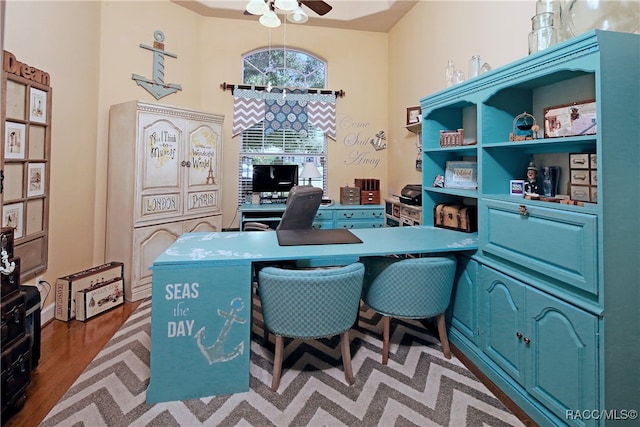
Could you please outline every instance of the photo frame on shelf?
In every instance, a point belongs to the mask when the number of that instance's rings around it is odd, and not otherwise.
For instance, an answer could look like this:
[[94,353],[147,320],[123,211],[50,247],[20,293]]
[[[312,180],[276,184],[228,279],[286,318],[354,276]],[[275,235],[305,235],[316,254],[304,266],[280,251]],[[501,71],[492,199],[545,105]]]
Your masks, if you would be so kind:
[[595,99],[584,101],[550,107],[544,109],[544,137],[549,138],[597,134],[597,107]]
[[524,185],[525,181],[523,180],[510,180],[510,195],[524,197],[525,192]]
[[23,217],[24,208],[23,203],[16,203],[12,204],[4,205],[2,211],[2,227],[9,227],[14,229],[14,239],[18,239],[23,237],[24,222],[24,215]]
[[45,186],[45,163],[29,163],[28,168],[28,183],[27,196],[29,197],[43,195]]
[[46,123],[47,119],[47,92],[31,87],[30,90],[30,98],[29,111],[30,121],[35,122],[42,123]]
[[477,190],[477,162],[465,161],[447,161],[446,165],[444,185],[447,188],[466,189],[473,190]]
[[411,107],[407,108],[406,117],[406,124],[409,125],[419,123],[421,119],[421,107],[417,106],[419,107]]
[[26,134],[26,128],[25,124],[7,121],[5,124],[5,132],[4,151],[5,159],[25,159]]

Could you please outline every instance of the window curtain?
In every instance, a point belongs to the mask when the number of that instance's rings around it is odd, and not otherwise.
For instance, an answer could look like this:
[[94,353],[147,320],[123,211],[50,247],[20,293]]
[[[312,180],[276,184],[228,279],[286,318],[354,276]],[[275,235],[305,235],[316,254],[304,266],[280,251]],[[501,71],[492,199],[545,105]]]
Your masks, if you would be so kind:
[[233,137],[260,122],[265,120],[265,133],[269,134],[280,129],[290,129],[306,137],[307,122],[322,130],[326,136],[334,140],[336,139],[335,116],[335,104],[336,96],[332,94],[322,94],[308,93],[303,89],[288,90],[274,89],[270,91],[249,89],[234,89],[234,104]]

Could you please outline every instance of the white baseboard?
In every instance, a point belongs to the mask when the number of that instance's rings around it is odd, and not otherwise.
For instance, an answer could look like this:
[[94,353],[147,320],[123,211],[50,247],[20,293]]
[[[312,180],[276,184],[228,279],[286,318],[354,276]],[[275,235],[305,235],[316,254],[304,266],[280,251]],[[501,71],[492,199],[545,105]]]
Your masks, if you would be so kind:
[[55,304],[50,304],[41,310],[41,324],[42,326],[51,321],[54,319],[55,311]]

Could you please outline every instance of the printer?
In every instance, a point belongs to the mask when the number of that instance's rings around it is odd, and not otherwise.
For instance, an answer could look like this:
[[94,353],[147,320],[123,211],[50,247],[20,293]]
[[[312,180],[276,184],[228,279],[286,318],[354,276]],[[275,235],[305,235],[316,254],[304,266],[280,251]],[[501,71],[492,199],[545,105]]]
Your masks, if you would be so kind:
[[410,205],[418,205],[418,206],[422,204],[422,184],[409,184],[405,185],[401,191],[401,194],[399,198],[400,202]]

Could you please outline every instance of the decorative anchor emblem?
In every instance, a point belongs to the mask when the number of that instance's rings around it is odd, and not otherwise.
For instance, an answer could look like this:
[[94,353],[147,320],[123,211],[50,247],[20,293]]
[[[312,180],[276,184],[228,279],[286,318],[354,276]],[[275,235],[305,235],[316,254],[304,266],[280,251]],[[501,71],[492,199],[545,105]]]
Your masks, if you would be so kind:
[[230,312],[226,312],[220,309],[216,310],[219,316],[226,318],[225,324],[223,326],[215,343],[209,347],[205,347],[203,343],[203,338],[205,338],[205,327],[202,327],[195,335],[198,347],[208,361],[210,365],[219,362],[226,362],[238,356],[243,354],[244,348],[244,342],[240,342],[231,353],[225,353],[223,347],[232,324],[235,322],[242,324],[246,323],[246,319],[236,316],[238,312],[242,311],[244,307],[244,303],[241,298],[236,298],[231,301],[230,308]]
[[173,58],[177,58],[177,55],[164,50],[164,41],[165,37],[162,31],[158,30],[154,32],[154,42],[153,47],[142,44],[138,45],[144,49],[153,51],[153,81],[137,74],[132,74],[132,79],[136,80],[137,84],[145,89],[158,100],[163,97],[172,94],[182,89],[180,84],[168,84],[164,83],[164,54]]
[[386,140],[386,136],[383,130],[380,131],[380,132],[375,135],[377,139],[375,142],[373,138],[369,141],[376,151],[378,151],[382,150],[386,148],[386,144],[382,141]]
[[15,269],[16,265],[13,261],[10,263],[8,261],[8,255],[7,251],[3,250],[1,252],[1,258],[0,273],[4,275],[8,275],[12,273]]

